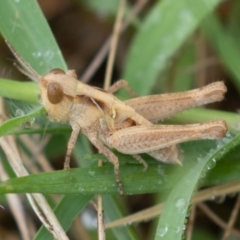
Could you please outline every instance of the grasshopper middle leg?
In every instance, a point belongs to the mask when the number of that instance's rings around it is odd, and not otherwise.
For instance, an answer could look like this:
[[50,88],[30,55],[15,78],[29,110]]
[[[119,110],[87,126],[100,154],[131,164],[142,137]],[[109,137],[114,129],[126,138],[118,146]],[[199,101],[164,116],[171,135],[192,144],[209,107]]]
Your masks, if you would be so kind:
[[114,171],[116,182],[117,183],[120,195],[123,195],[123,188],[122,183],[120,178],[119,169],[119,162],[117,156],[107,148],[98,140],[94,134],[93,135],[89,134],[88,136],[90,141],[91,141],[94,146],[98,149],[100,153],[104,154],[108,159],[114,166]]

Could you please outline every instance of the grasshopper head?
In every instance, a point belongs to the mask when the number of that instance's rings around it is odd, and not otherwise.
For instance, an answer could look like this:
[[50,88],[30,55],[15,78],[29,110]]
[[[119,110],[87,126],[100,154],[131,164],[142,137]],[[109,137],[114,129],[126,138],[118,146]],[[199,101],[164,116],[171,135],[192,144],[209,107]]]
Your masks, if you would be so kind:
[[78,82],[77,77],[75,71],[70,70],[65,73],[62,69],[54,69],[44,76],[39,75],[17,52],[6,39],[6,43],[14,55],[17,59],[20,65],[16,64],[16,66],[20,71],[31,79],[38,83],[40,87],[40,96],[43,104],[48,114],[51,121],[64,122],[68,122],[73,101],[76,95],[77,88]]
[[40,86],[40,94],[42,102],[48,114],[51,121],[64,122],[68,122],[72,105],[76,94],[78,82],[75,72],[69,70],[66,74],[62,69],[53,69],[46,75],[40,78],[39,84]]

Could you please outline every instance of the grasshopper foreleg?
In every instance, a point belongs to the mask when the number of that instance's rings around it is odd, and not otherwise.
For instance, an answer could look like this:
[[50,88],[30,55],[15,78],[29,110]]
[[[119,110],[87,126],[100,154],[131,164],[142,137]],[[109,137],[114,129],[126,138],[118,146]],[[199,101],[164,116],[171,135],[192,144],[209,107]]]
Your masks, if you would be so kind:
[[64,169],[69,169],[70,167],[70,160],[71,154],[77,140],[80,130],[80,128],[78,124],[73,124],[72,127],[72,132],[70,138],[68,142],[67,151],[64,163]]

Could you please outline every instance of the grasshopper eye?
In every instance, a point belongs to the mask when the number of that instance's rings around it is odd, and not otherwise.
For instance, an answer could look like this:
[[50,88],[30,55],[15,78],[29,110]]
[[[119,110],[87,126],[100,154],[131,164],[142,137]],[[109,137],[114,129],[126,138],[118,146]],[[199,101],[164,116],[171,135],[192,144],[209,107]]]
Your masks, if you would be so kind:
[[50,72],[50,73],[57,74],[65,74],[65,73],[62,69],[58,68],[54,68],[56,69],[52,69]]
[[49,101],[53,104],[57,104],[61,102],[62,100],[64,95],[63,90],[60,84],[55,82],[51,82],[51,84],[50,82],[47,88],[47,96]]

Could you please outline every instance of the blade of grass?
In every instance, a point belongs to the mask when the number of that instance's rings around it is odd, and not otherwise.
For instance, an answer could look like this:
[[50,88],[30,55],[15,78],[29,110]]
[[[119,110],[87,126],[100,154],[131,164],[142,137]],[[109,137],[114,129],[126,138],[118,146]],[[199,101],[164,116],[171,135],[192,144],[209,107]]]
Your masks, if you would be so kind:
[[[142,165],[137,164],[135,160],[129,156],[117,154],[122,164],[120,167],[121,176],[124,186],[125,194],[134,194],[155,192],[164,191],[170,189],[183,178],[189,171],[192,172],[196,165],[202,169],[197,160],[201,163],[203,162],[196,153],[198,152],[210,154],[202,158],[207,161],[211,158],[217,159],[218,165],[214,171],[215,183],[210,175],[209,181],[200,183],[202,186],[214,183],[221,184],[239,179],[239,165],[238,161],[231,161],[231,173],[228,168],[221,167],[222,163],[224,167],[227,160],[219,161],[228,153],[240,146],[240,138],[237,134],[236,137],[228,136],[222,140],[214,142],[207,141],[192,143],[188,143],[184,144],[183,148],[185,152],[185,160],[182,167],[160,164],[156,161],[146,156],[144,158],[150,167],[144,173]],[[9,180],[0,184],[0,193],[17,192],[39,192],[46,193],[69,194],[81,193],[88,194],[100,193],[111,194],[117,193],[117,189],[113,172],[113,168],[107,164],[101,168],[93,167],[78,169],[72,169],[68,171],[58,171],[34,175],[22,178]],[[97,162],[100,158],[104,160],[102,155],[85,156],[85,162],[88,158]],[[213,168],[213,161],[211,167]],[[196,172],[197,175],[201,174]]]
[[32,119],[45,113],[45,109],[42,107],[38,107],[31,112],[23,116],[19,117],[13,118],[7,121],[0,125],[0,136],[2,136],[8,134],[13,129],[17,127],[19,127],[26,122]]
[[[100,168],[96,167],[76,169],[71,169],[67,171],[64,170],[37,174],[26,177],[13,179],[0,183],[0,193],[21,192],[35,192],[61,194],[70,194],[83,193],[88,195],[95,194],[117,194],[118,192],[112,166],[105,166]],[[147,192],[155,192],[160,189],[164,178],[158,172],[156,166],[149,166],[148,170],[145,173],[142,166],[121,166],[121,177],[123,181],[125,194],[135,194]]]
[[181,124],[209,121],[216,119],[222,119],[226,121],[228,126],[230,130],[235,130],[239,129],[239,124],[240,118],[239,114],[230,112],[220,111],[215,110],[211,109],[195,108],[197,109],[191,109],[178,114],[172,117],[170,118],[172,119],[165,121],[168,123],[173,123],[171,124],[178,123],[183,123]]
[[[110,222],[116,219],[121,218],[124,216],[124,215],[119,207],[116,203],[111,196],[103,196],[103,204],[106,220],[106,222]],[[125,227],[112,228],[113,234],[115,235],[115,239],[122,240],[122,239],[127,240],[129,240],[138,239],[133,230],[132,227],[128,226],[129,227],[123,226]]]
[[224,64],[224,65],[230,72],[233,76],[234,85],[235,85],[239,92],[240,92],[240,70],[239,66],[240,52],[239,48],[236,44],[236,41],[234,40],[234,36],[230,35],[228,31],[220,24],[219,20],[216,16],[212,15],[207,18],[203,23],[201,27],[202,30],[207,39],[212,43],[212,46],[216,51],[222,60]]
[[[174,239],[176,240],[181,239],[185,229],[185,219],[187,216],[191,198],[197,187],[206,176],[211,169],[215,167],[216,163],[224,157],[230,150],[236,146],[233,143],[233,137],[229,133],[224,139],[216,141],[214,145],[210,144],[204,149],[206,153],[205,156],[203,155],[196,156],[197,160],[196,164],[184,175],[174,187],[170,193],[167,199],[160,217],[155,236],[155,240],[163,239],[170,240]],[[193,158],[188,152],[186,155],[186,160]],[[174,212],[174,218],[172,213]]]
[[46,74],[50,70],[57,67],[61,68],[65,70],[67,69],[66,65],[63,59],[61,52],[58,47],[49,27],[36,1],[0,1],[0,29],[1,33],[5,39],[7,39],[10,43],[23,58],[40,74]]
[[[74,218],[82,211],[92,198],[93,197],[92,195],[84,196],[81,194],[77,194],[79,195],[71,196],[64,196],[60,202],[54,210],[55,215],[56,215],[65,231],[67,231],[70,227]],[[45,239],[46,240],[51,240],[52,238],[51,234],[47,231],[45,227],[42,226],[38,232],[34,239],[37,240]]]
[[187,0],[178,1],[172,0],[164,0],[158,2],[153,8],[144,21],[131,45],[130,51],[126,63],[126,67],[123,76],[123,78],[127,80],[136,92],[140,95],[144,95],[148,94],[153,86],[156,79],[159,74],[166,66],[169,62],[170,59],[186,39],[196,28],[205,16],[211,12],[221,1],[219,0],[212,0],[208,1],[202,0],[197,1]]
[[37,97],[39,93],[39,89],[37,85],[35,83],[31,82],[23,82],[15,81],[7,79],[0,78],[0,96],[4,97],[21,101],[25,101],[33,103],[37,103],[38,102],[38,98]]

